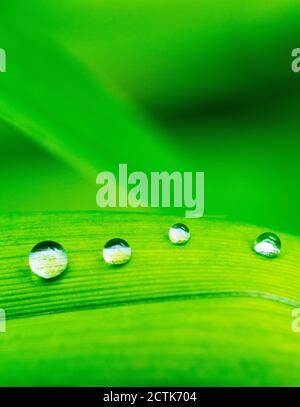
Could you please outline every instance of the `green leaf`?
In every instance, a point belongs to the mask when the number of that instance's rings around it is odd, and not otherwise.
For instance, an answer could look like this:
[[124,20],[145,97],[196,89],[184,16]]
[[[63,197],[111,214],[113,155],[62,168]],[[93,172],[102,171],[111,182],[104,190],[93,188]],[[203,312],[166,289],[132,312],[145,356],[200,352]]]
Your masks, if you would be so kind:
[[[264,230],[253,226],[235,224],[213,218],[188,220],[192,239],[183,247],[172,245],[168,238],[168,228],[177,220],[170,216],[139,214],[84,212],[62,213],[33,213],[0,215],[0,228],[6,233],[1,235],[0,281],[1,307],[5,309],[8,317],[7,332],[0,335],[0,376],[2,385],[214,385],[295,385],[300,383],[299,356],[299,336],[291,330],[291,310],[300,304],[299,260],[295,254],[299,251],[300,239],[289,235],[280,234],[283,243],[282,254],[276,259],[266,259],[255,254],[252,249],[253,239]],[[51,281],[42,281],[32,274],[28,266],[28,253],[37,242],[51,239],[63,244],[69,255],[70,268],[60,277]],[[109,266],[102,261],[102,246],[112,237],[120,237],[127,240],[133,251],[132,259],[127,265],[120,267]]]

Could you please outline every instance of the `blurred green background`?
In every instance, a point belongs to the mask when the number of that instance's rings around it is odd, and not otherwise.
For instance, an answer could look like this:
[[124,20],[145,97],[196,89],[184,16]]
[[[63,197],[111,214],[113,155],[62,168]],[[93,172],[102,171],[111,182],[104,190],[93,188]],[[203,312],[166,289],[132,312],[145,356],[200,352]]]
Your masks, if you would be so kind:
[[300,76],[291,72],[291,50],[299,45],[299,28],[300,6],[296,0],[282,1],[195,1],[119,0],[82,2],[78,0],[15,0],[0,6],[0,47],[7,50],[7,73],[0,75],[0,144],[2,153],[0,163],[2,177],[0,211],[97,209],[95,199],[97,188],[95,181],[97,173],[102,170],[116,170],[120,162],[128,163],[130,171],[192,170],[205,172],[205,215],[221,215],[229,219],[255,224],[300,235],[298,179],[300,175],[299,158],[300,140],[298,134]]

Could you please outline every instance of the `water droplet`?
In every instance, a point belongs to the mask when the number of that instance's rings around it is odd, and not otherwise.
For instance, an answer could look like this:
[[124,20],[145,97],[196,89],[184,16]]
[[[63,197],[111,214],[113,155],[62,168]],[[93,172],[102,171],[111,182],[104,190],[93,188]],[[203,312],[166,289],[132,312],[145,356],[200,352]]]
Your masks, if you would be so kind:
[[46,241],[39,243],[34,247],[30,253],[29,258],[29,264],[32,272],[41,277],[46,279],[50,279],[56,277],[65,271],[68,265],[68,257],[66,252],[61,245],[55,242],[49,241]]
[[169,237],[172,243],[180,245],[181,244],[185,244],[190,238],[190,233],[189,228],[185,225],[181,223],[177,223],[172,226],[169,231]]
[[281,242],[279,237],[272,233],[268,232],[260,235],[259,235],[255,241],[254,246],[254,251],[262,256],[272,258],[278,256],[280,252],[281,246]]
[[103,249],[103,257],[106,263],[115,265],[119,265],[127,263],[130,260],[131,256],[131,248],[128,243],[124,240],[122,239],[116,238],[111,240],[106,243]]

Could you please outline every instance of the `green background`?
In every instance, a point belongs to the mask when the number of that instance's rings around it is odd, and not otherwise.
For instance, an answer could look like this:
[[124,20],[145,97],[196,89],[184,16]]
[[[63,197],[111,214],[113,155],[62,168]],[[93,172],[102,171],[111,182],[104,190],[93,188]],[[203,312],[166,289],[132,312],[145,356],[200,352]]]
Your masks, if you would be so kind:
[[[17,1],[1,6],[1,46],[8,51],[7,73],[1,76],[1,117],[9,124],[1,126],[2,173],[6,174],[2,182],[1,206],[3,210],[95,209],[96,174],[103,169],[116,170],[120,161],[128,163],[129,169],[142,171],[172,169],[206,171],[206,214],[220,215],[299,234],[299,218],[297,214],[299,198],[298,188],[299,168],[298,162],[299,140],[298,132],[299,76],[291,71],[291,50],[297,46],[298,34],[299,7],[296,1],[257,2],[219,1],[212,7],[209,1],[189,1],[185,4],[175,1],[119,1],[82,3],[78,1]],[[45,191],[55,188],[55,197]]]

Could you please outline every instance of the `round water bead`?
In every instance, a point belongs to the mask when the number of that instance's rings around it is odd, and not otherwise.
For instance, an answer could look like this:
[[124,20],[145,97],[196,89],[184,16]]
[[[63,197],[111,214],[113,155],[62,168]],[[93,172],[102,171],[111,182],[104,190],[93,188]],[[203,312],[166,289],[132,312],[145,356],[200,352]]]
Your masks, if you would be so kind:
[[169,231],[169,237],[172,243],[177,244],[185,244],[190,238],[190,233],[189,229],[186,225],[181,223],[177,223],[172,226]]
[[29,258],[29,264],[32,272],[41,277],[45,279],[50,279],[56,277],[65,271],[68,265],[68,257],[66,252],[61,245],[55,242],[51,241],[46,241],[39,243],[34,247],[30,253]]
[[254,251],[262,256],[272,258],[278,256],[280,252],[281,248],[281,242],[279,237],[273,233],[268,232],[260,235],[259,235],[255,241],[254,246]]
[[103,249],[103,257],[106,263],[114,265],[119,265],[127,263],[130,260],[131,256],[131,248],[128,243],[124,240],[119,238],[116,238],[111,240],[106,243]]

